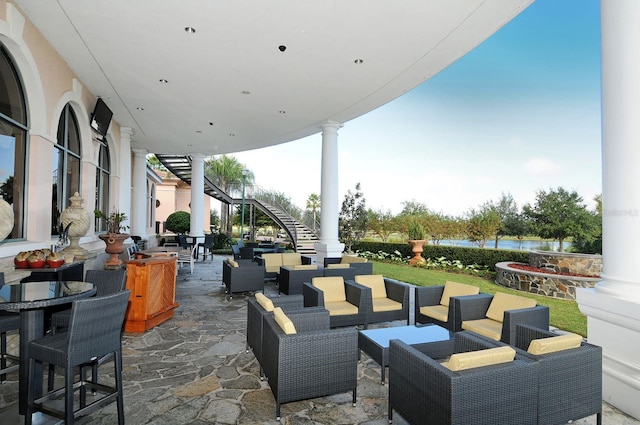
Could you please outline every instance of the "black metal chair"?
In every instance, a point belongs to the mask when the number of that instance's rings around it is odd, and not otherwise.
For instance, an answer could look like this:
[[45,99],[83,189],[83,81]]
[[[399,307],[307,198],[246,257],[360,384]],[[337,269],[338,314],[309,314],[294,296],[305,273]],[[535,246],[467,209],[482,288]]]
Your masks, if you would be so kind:
[[204,261],[208,255],[213,260],[213,247],[215,239],[213,234],[209,235],[205,235],[204,242],[198,243],[198,247],[197,251],[196,256],[200,256],[200,250],[202,247],[202,260]]
[[[29,385],[42,381],[34,379],[35,363],[46,363],[65,368],[65,386],[34,400],[34,388],[29,388],[28,403],[24,424],[31,425],[33,413],[39,411],[51,416],[64,420],[66,424],[72,424],[77,417],[86,415],[106,404],[117,401],[118,423],[124,425],[124,410],[122,380],[122,350],[121,345],[122,329],[129,298],[129,291],[125,290],[115,294],[73,301],[68,331],[46,336],[29,342]],[[115,376],[115,386],[109,386],[86,380],[84,368],[93,364],[95,359],[113,355]],[[87,388],[102,395],[87,405]],[[64,406],[62,410],[56,408],[55,400],[64,394]],[[75,410],[74,395],[75,389],[79,390],[79,407]],[[74,367],[79,367],[79,380],[74,382]]]
[[[7,352],[7,332],[16,331],[20,328],[20,317],[18,313],[4,312],[0,312],[0,382],[3,383],[6,381],[6,374],[18,370],[19,365],[18,364],[19,360],[17,356],[12,355]],[[0,287],[4,285],[4,273],[0,273]],[[8,365],[8,361],[11,363]]]

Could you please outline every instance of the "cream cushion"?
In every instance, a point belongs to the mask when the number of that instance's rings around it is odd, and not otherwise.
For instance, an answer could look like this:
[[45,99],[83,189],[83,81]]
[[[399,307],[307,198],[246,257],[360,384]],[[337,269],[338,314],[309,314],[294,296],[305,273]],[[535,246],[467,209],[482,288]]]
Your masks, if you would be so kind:
[[291,270],[317,270],[317,265],[310,264],[306,264],[304,265],[297,265],[289,266],[293,269]]
[[380,298],[386,298],[387,296],[384,278],[382,275],[355,275],[355,282],[364,286],[371,288],[371,294],[373,299]]
[[347,315],[351,315],[359,313],[358,307],[346,301],[325,302],[324,308],[329,311],[330,316]]
[[451,281],[447,281],[444,286],[444,288],[440,303],[445,306],[449,306],[450,297],[470,295],[475,295],[479,293],[479,287],[474,286]]
[[340,276],[333,277],[316,277],[312,278],[312,286],[313,286],[323,291],[325,306],[329,303],[333,302],[346,301],[346,294],[344,286],[344,279]]
[[232,259],[228,259],[229,264],[233,267],[239,267],[239,266],[238,262]]
[[472,331],[490,338],[496,340],[500,340],[503,326],[501,322],[496,321],[492,319],[480,319],[476,320],[463,321],[461,325],[462,329]]
[[302,263],[301,254],[297,253],[282,253],[276,255],[281,255],[282,266],[286,266],[301,265]]
[[331,269],[346,269],[350,268],[350,265],[348,264],[336,263],[330,263],[332,264],[328,264],[326,268]]
[[402,304],[394,300],[387,298],[373,298],[372,301],[372,310],[375,312],[394,311],[398,310],[402,310]]
[[499,322],[503,322],[504,312],[509,310],[513,310],[536,307],[536,301],[532,299],[500,292],[496,292],[493,297],[486,314],[487,318],[492,319]]
[[448,307],[444,305],[434,305],[432,306],[425,306],[418,308],[421,314],[432,318],[442,322],[448,322]]
[[258,304],[262,306],[264,310],[270,312],[274,310],[274,305],[272,301],[272,300],[267,297],[262,293],[255,293],[255,298],[258,303]]
[[276,253],[266,253],[262,255],[265,267],[265,271],[268,273],[279,272],[280,267],[282,264],[282,254]]
[[510,362],[514,360],[516,352],[512,347],[508,346],[499,347],[469,352],[452,354],[448,363],[443,363],[444,366],[453,371],[458,371],[473,368]]
[[351,255],[347,255],[342,257],[340,263],[344,264],[357,263],[366,263],[367,259],[363,257],[360,257]]
[[276,307],[273,311],[275,320],[285,334],[296,334],[296,330],[294,325],[290,318],[286,316],[282,309],[280,307]]
[[532,340],[527,350],[530,354],[539,355],[546,354],[569,349],[580,347],[583,339],[581,335],[570,333],[568,334],[545,338],[537,339]]

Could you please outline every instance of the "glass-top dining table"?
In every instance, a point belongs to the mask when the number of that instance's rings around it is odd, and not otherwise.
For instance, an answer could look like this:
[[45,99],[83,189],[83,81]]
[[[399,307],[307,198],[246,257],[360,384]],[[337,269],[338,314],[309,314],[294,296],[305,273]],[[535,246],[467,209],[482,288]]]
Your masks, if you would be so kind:
[[60,305],[69,304],[76,300],[89,297],[96,293],[96,289],[92,283],[79,281],[43,281],[39,282],[27,282],[3,285],[0,289],[0,310],[19,312],[20,316],[19,391],[19,413],[24,416],[27,407],[28,391],[33,391],[34,399],[42,396],[42,365],[36,366],[34,376],[38,381],[32,383],[28,382],[29,373],[28,369],[29,363],[28,349],[30,341],[43,337],[45,332],[44,320],[45,308]]

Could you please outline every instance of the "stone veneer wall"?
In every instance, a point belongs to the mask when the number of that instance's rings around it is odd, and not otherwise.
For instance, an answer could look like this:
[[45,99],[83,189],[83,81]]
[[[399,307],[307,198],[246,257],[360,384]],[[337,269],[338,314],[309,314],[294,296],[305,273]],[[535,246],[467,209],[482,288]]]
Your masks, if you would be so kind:
[[599,276],[602,271],[602,256],[598,255],[571,253],[544,251],[531,251],[529,257],[529,264],[535,267],[548,269],[557,273],[575,273],[592,276]]
[[496,265],[496,277],[495,282],[500,285],[510,288],[535,294],[558,298],[575,300],[576,294],[576,288],[592,288],[601,279],[597,277],[590,278],[569,276],[560,276],[553,274],[530,272],[523,270],[512,268],[508,266],[511,262],[501,262]]

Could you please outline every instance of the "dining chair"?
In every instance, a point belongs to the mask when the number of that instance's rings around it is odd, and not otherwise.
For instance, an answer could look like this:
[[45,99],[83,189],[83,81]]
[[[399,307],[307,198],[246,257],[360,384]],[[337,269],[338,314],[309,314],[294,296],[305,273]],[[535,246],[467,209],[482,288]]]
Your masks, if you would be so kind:
[[[34,399],[34,388],[29,388],[25,425],[31,425],[33,412],[40,412],[64,420],[66,424],[72,424],[77,417],[86,415],[113,401],[117,402],[118,424],[124,425],[124,410],[122,380],[122,329],[129,298],[130,291],[126,290],[114,294],[73,301],[68,331],[49,335],[29,342],[29,382],[31,386],[40,381],[34,376],[36,363],[46,363],[65,368],[64,387],[48,393],[38,399]],[[85,379],[85,367],[91,365],[96,358],[101,358],[113,354],[115,383],[112,387]],[[86,392],[88,388],[100,394],[94,401],[87,403]],[[74,392],[79,389],[78,409],[75,409]],[[78,382],[74,381],[74,367],[79,367]],[[59,408],[59,399],[64,395],[63,409]]]
[[211,235],[205,235],[204,242],[198,243],[198,249],[196,255],[197,258],[200,252],[200,248],[202,248],[202,256],[203,262],[208,255],[213,259],[213,248],[215,237],[212,233]]
[[[2,311],[0,314],[0,383],[4,383],[6,380],[6,374],[18,370],[18,357],[8,353],[7,348],[7,332],[19,330],[20,324],[20,318],[19,314],[11,312],[6,312]],[[0,287],[4,285],[4,273],[0,273]],[[11,364],[7,364],[8,360]]]
[[178,263],[178,267],[180,267],[184,264],[188,264],[190,267],[190,273],[193,274],[196,259],[194,256],[197,249],[197,245],[193,245],[190,249],[183,249],[178,255],[177,261]]

